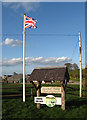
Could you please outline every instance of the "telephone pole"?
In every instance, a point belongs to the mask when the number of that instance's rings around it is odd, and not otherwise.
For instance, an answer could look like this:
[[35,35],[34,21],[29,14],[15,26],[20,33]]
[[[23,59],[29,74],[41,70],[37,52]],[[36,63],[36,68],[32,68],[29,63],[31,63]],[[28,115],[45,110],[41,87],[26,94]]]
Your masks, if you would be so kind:
[[80,56],[80,97],[82,97],[82,61],[81,48],[81,33],[79,31],[79,44]]

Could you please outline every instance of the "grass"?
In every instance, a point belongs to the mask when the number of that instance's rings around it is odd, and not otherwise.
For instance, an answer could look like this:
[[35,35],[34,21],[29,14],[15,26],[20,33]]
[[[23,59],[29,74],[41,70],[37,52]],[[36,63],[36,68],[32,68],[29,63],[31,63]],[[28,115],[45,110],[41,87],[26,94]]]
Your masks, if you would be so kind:
[[[77,70],[69,70],[69,75],[71,80],[75,81],[79,81],[80,79],[80,73],[79,69]],[[84,81],[85,77],[85,73],[87,73],[87,72],[84,68],[82,71],[83,78],[82,78]]]
[[[29,97],[31,96],[26,96],[26,101],[24,104],[22,101],[22,96],[4,96],[2,100],[2,120],[6,119],[7,120],[14,119],[18,120],[18,119],[22,120],[29,119],[43,119],[43,120],[47,118],[63,119],[63,118],[65,119],[70,118],[68,119],[73,119],[77,118],[78,120],[82,119],[85,120],[87,118],[86,114],[87,106],[87,97],[85,98],[80,98],[79,95],[79,86],[77,85],[67,85],[66,94],[66,109],[64,112],[61,108],[61,106],[55,106],[52,108],[50,108],[45,105],[41,105],[41,109],[39,110],[37,110],[37,106],[34,102],[34,98]],[[4,89],[2,91],[3,95],[7,95],[12,94],[12,95],[17,94],[22,94],[22,84],[4,84],[2,85],[3,89],[5,87],[7,88],[14,87],[21,87],[17,89]],[[26,91],[27,94],[30,94],[30,88],[27,88]],[[33,91],[34,95],[36,94],[35,91]],[[26,87],[31,86],[27,84]],[[47,84],[46,86],[48,86]]]

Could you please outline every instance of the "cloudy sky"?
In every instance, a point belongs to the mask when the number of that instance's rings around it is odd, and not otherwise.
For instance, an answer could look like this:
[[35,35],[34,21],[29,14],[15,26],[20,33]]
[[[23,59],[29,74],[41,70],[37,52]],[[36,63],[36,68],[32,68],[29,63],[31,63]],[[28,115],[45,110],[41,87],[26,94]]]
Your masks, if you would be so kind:
[[2,74],[13,74],[13,72],[15,72],[22,73],[23,53],[23,24],[23,15],[25,12],[27,16],[37,19],[36,26],[38,27],[35,29],[31,29],[27,28],[26,31],[26,44],[25,46],[26,50],[25,54],[26,70],[26,74],[31,73],[34,68],[34,67],[41,66],[62,66],[66,63],[68,62],[73,63],[77,63],[79,67],[79,39],[78,34],[79,30],[81,32],[82,44],[82,56],[83,68],[84,66],[85,58],[84,54],[85,54],[85,9],[85,3],[83,2],[75,2],[71,3],[67,2],[3,2],[2,5],[2,24],[3,24],[2,28],[2,32],[3,36],[2,37],[2,42],[1,40],[0,45],[2,48],[2,59],[0,59],[0,68],[2,65]]

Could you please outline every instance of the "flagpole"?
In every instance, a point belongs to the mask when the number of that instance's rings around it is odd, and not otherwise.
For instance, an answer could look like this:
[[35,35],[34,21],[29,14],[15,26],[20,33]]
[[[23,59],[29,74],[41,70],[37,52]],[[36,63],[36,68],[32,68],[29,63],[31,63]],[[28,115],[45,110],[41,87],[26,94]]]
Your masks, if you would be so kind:
[[23,102],[25,102],[25,12],[24,14],[24,22],[23,35]]

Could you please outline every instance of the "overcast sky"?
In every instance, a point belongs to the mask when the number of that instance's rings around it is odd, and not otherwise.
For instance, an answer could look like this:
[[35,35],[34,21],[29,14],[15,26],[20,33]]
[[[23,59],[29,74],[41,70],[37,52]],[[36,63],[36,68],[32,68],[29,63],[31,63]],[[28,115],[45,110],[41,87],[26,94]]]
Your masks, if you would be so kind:
[[23,34],[22,36],[23,30],[23,15],[25,12],[27,16],[37,19],[36,26],[38,27],[35,29],[31,29],[27,28],[26,31],[26,59],[25,57],[26,65],[26,74],[31,73],[34,68],[34,67],[41,66],[48,66],[46,65],[53,66],[61,66],[68,62],[73,63],[77,63],[79,67],[79,39],[78,34],[79,30],[81,32],[82,46],[82,58],[83,66],[84,68],[85,58],[84,60],[85,56],[84,57],[85,51],[85,3],[83,2],[75,2],[71,3],[67,2],[43,2],[18,2],[9,3],[5,1],[2,5],[2,25],[3,23],[2,30],[3,35],[2,37],[2,41],[0,44],[1,47],[2,45],[2,53],[3,63],[2,65],[2,60],[0,60],[0,66],[3,65],[2,74],[13,74],[13,72],[23,73],[22,72],[22,62],[23,54],[22,56],[23,48],[22,46],[23,42]]

